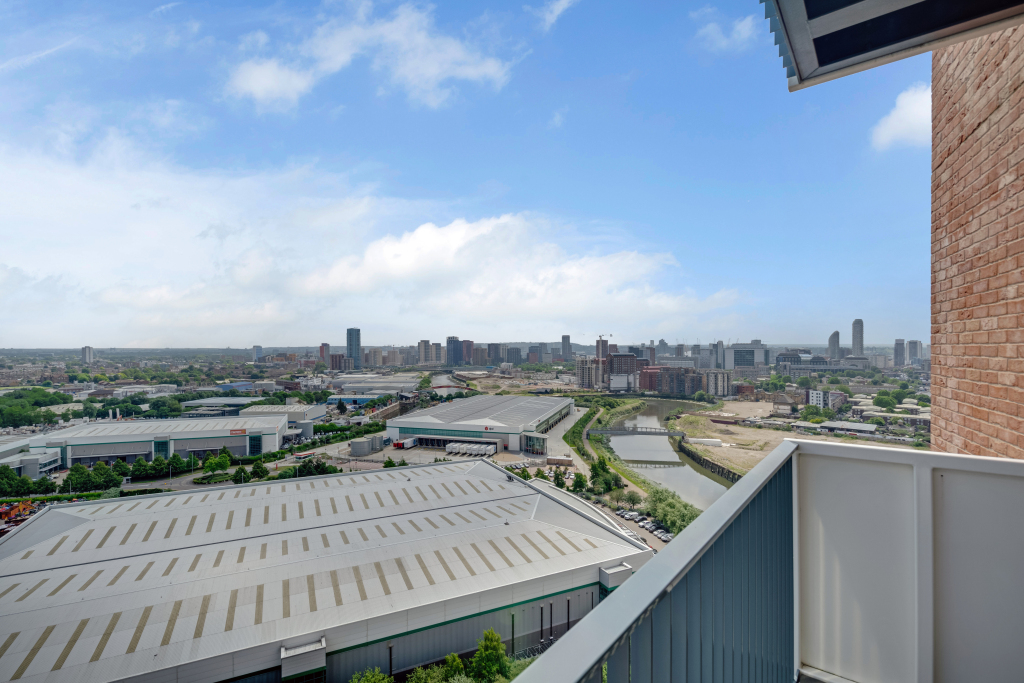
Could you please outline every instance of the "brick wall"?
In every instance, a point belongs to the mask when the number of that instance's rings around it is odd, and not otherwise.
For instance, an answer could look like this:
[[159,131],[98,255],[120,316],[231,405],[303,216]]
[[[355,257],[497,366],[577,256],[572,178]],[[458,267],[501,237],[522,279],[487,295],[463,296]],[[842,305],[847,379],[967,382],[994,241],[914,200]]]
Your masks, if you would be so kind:
[[932,298],[933,448],[947,452],[1024,458],[1024,224],[1024,101],[1024,28],[1018,27],[933,52]]

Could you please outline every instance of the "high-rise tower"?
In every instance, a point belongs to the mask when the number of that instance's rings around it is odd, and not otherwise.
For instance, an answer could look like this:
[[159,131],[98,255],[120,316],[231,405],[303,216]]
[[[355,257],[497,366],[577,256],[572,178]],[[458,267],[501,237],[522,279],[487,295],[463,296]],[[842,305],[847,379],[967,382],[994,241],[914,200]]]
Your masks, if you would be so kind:
[[359,328],[347,328],[347,348],[346,350],[347,356],[353,360],[353,370],[362,370],[362,362],[363,358],[361,346],[361,332]]
[[840,336],[838,331],[834,331],[829,338],[828,346],[830,359],[838,360],[840,356]]
[[852,356],[863,356],[864,351],[863,336],[863,319],[854,319],[852,326]]

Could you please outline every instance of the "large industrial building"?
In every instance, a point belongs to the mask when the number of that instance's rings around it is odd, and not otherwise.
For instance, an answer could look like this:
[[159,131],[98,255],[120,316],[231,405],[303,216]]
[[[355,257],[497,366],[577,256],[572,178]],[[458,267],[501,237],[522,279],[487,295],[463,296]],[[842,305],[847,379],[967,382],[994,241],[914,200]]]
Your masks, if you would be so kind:
[[563,633],[596,606],[603,594],[650,559],[651,550],[614,530],[608,522],[571,506],[563,493],[535,487],[486,462],[451,463],[52,506],[0,540],[0,680],[39,682],[163,681],[196,682],[348,681],[354,672],[375,666],[390,674],[442,659],[447,653],[470,653],[486,628],[494,628],[513,651]]
[[557,423],[572,413],[574,403],[573,399],[559,398],[487,395],[462,399],[387,420],[387,435],[394,440],[416,437],[421,445],[432,447],[443,447],[452,442],[483,443],[497,445],[499,451],[506,450],[541,455],[547,454],[547,432]]
[[305,404],[295,403],[284,405],[257,405],[249,406],[239,411],[239,416],[248,417],[275,416],[280,415],[286,416],[289,424],[295,424],[306,421],[314,421],[322,419],[326,416],[326,404]]
[[[102,461],[108,464],[120,459],[131,465],[140,456],[150,462],[157,455],[167,458],[176,453],[185,460],[194,452],[200,458],[208,451],[216,452],[224,446],[237,455],[253,455],[280,449],[287,429],[286,418],[282,415],[266,415],[259,417],[240,417],[200,419],[98,421],[30,438],[28,442],[29,451],[18,456],[22,462],[23,474],[33,476],[32,466],[43,468],[33,479],[59,467],[67,468],[75,464],[90,466]],[[33,458],[42,458],[37,465]]]

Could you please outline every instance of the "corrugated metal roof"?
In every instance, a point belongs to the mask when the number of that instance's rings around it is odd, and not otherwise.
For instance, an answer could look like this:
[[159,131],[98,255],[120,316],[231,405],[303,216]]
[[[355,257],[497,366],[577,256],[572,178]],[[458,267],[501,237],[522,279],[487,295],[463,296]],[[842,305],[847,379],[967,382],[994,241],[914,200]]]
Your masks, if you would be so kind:
[[57,508],[26,524],[8,538],[19,538],[22,551],[0,559],[0,680],[99,681],[138,675],[368,619],[428,606],[435,624],[464,615],[452,612],[480,602],[489,591],[516,591],[516,585],[567,575],[581,581],[580,568],[601,566],[646,553],[605,527],[597,525],[487,463],[458,463],[386,470],[61,506],[59,512],[84,520],[77,526],[36,524]]
[[478,396],[455,401],[411,414],[406,417],[391,418],[388,422],[389,426],[414,426],[421,423],[460,425],[470,429],[486,426],[503,426],[521,429],[530,424],[538,421],[548,414],[570,403],[571,399],[546,397],[500,396]]

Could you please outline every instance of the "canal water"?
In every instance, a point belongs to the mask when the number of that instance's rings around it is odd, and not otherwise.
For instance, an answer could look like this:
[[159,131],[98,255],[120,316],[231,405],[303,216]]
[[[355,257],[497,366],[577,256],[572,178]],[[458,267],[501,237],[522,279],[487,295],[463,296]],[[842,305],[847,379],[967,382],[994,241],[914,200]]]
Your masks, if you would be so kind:
[[[702,509],[706,509],[726,491],[730,483],[698,466],[673,448],[667,436],[611,436],[610,445],[617,455],[645,477],[675,492],[684,500]],[[665,428],[665,418],[683,411],[690,411],[700,408],[699,404],[657,399],[645,399],[648,405],[643,411],[631,415],[614,423],[611,428],[628,427],[642,427]]]

